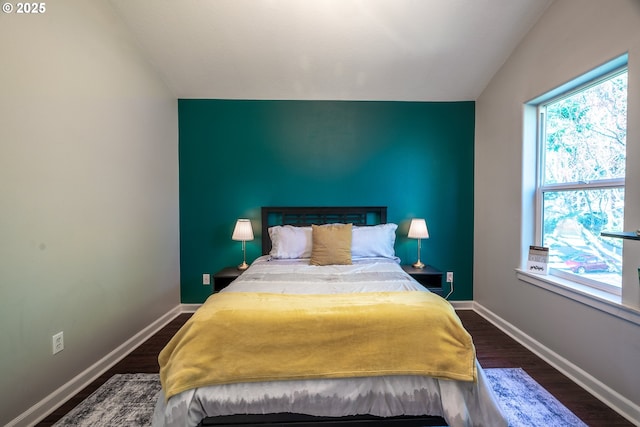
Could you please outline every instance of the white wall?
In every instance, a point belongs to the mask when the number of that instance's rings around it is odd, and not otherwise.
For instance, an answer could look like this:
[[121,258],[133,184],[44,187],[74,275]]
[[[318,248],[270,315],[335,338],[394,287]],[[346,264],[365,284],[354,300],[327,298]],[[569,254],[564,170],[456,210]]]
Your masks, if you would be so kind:
[[[150,66],[145,61],[109,4],[104,1],[69,0],[46,2],[47,10],[42,16],[0,13],[0,238],[0,426],[7,423],[179,304],[179,287],[177,101]],[[64,331],[65,350],[52,356],[52,334]]]
[[[523,151],[523,104],[528,101],[617,56],[629,51],[628,153],[625,216],[626,229],[633,230],[640,227],[640,2],[636,0],[556,0],[510,57],[477,100],[476,119],[474,274],[474,300],[526,335],[580,370],[611,392],[624,411],[639,419],[638,398],[640,394],[640,326],[636,324],[516,279],[515,268],[520,266],[523,248],[533,243],[531,231],[522,232],[522,226],[532,218],[531,204],[523,198],[532,153]],[[624,304],[631,307],[627,312],[636,317],[640,311],[640,292],[637,269],[640,265],[640,242],[629,241],[624,246]]]

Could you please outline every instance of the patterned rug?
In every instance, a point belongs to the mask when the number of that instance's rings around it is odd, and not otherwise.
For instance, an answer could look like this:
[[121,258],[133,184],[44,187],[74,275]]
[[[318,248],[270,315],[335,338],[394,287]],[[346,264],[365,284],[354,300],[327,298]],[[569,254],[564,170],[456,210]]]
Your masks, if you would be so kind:
[[533,379],[522,368],[513,368],[511,369],[484,369],[485,373],[501,405],[503,412],[509,421],[509,427],[588,427],[583,422]]
[[106,382],[54,425],[54,427],[108,427],[118,427],[150,426],[152,416],[157,398],[157,394],[161,389],[159,374],[116,374]]
[[[159,375],[155,374],[118,374],[111,378],[64,417],[56,423],[53,427],[124,426],[150,426],[157,393],[160,389]],[[499,400],[511,427],[586,427],[586,425],[520,368],[512,369],[485,369],[486,375]]]

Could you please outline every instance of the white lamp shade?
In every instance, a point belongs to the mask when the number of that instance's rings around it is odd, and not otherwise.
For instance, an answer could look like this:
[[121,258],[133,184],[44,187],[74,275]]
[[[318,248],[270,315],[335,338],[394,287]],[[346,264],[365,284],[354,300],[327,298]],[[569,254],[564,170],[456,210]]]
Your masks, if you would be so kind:
[[238,219],[235,226],[232,236],[232,240],[242,241],[246,241],[253,240],[254,238],[252,227],[251,223],[249,219]]
[[412,219],[411,222],[408,233],[408,237],[411,238],[421,239],[422,238],[428,238],[429,235],[425,219]]

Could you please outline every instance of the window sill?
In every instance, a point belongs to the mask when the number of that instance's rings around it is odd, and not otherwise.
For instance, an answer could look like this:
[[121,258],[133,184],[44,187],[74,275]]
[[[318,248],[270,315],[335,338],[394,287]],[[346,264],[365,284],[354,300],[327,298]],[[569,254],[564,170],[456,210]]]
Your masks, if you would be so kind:
[[620,296],[615,295],[551,275],[546,275],[530,273],[517,267],[516,272],[516,277],[520,280],[573,300],[640,326],[640,311],[634,308],[623,305]]

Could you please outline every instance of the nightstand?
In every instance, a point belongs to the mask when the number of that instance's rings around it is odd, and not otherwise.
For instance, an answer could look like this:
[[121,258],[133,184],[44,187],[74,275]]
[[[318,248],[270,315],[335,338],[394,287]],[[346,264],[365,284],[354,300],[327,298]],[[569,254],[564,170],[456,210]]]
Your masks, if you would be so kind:
[[401,265],[402,269],[418,282],[430,291],[442,296],[443,296],[443,289],[442,285],[443,275],[442,271],[428,265],[421,269],[415,268],[410,265]]
[[230,284],[234,280],[244,272],[242,270],[238,270],[237,267],[225,267],[214,274],[213,279],[213,293],[218,292]]

